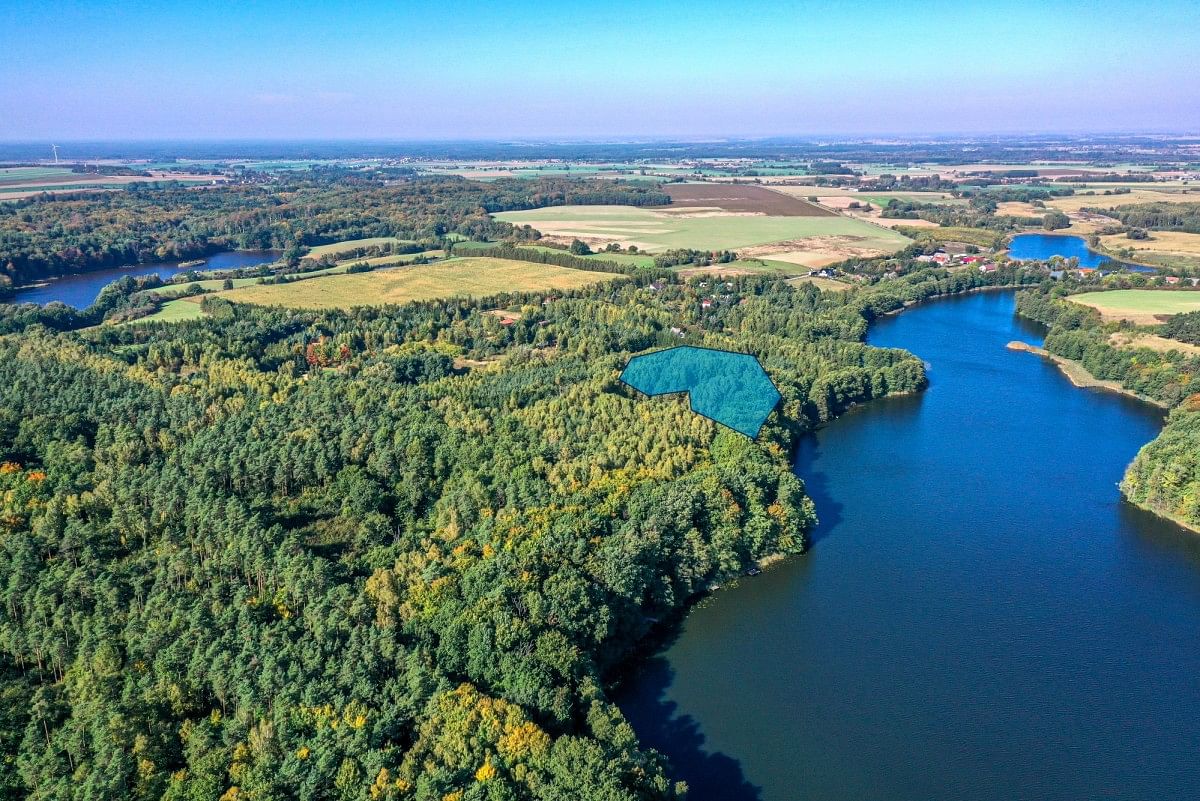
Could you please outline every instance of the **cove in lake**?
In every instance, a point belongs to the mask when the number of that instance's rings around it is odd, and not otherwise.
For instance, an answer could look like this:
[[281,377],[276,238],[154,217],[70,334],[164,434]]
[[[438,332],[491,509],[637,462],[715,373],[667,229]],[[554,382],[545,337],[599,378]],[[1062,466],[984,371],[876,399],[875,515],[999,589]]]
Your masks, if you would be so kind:
[[922,394],[863,404],[802,441],[795,464],[822,517],[810,552],[712,595],[690,613],[672,644],[629,679],[617,699],[645,744],[667,753],[695,801],[854,801],[1154,799],[1200,798],[1200,561],[1200,538],[1121,501],[1116,484],[1139,447],[1159,433],[1163,413],[1123,395],[1076,388],[1048,361],[1004,348],[1011,339],[1041,342],[1042,329],[1015,317],[1012,293],[993,291],[933,302],[874,323],[869,338],[874,346],[905,347],[930,363],[930,388]]
[[252,251],[230,251],[214,254],[206,258],[205,264],[193,267],[180,267],[178,262],[166,262],[105,269],[65,276],[50,280],[43,284],[21,288],[14,291],[6,301],[13,303],[34,303],[42,305],[57,301],[76,308],[85,308],[93,303],[104,286],[125,276],[140,277],[154,274],[166,279],[190,269],[202,271],[207,270],[237,269],[275,261],[283,251],[267,250]]
[[1119,261],[1090,249],[1083,238],[1079,236],[1029,233],[1015,236],[1009,244],[1009,257],[1019,260],[1047,260],[1056,256],[1064,258],[1076,258],[1080,267],[1090,268],[1125,269],[1136,272],[1155,272],[1152,268]]

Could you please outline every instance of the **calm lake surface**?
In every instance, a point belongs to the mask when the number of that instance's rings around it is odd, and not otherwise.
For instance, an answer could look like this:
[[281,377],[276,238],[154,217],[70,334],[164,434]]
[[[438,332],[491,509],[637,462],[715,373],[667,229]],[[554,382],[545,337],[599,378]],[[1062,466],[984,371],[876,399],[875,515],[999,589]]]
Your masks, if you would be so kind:
[[618,700],[644,742],[668,754],[697,801],[833,801],[1200,799],[1200,538],[1122,502],[1116,484],[1139,447],[1157,434],[1163,418],[1156,409],[1119,395],[1075,388],[1050,364],[1031,354],[1005,350],[1012,339],[1040,342],[1041,330],[1014,317],[1012,293],[991,291],[926,304],[873,325],[871,344],[909,349],[930,363],[930,388],[920,396],[872,402],[854,410],[804,441],[795,468],[813,494],[821,520],[811,552],[716,593],[688,616],[677,640],[629,681]]
[[93,303],[104,286],[126,276],[138,277],[156,274],[165,280],[188,269],[203,270],[234,269],[275,261],[283,251],[261,250],[257,251],[231,251],[219,253],[207,257],[205,264],[189,268],[180,267],[178,262],[166,262],[113,268],[65,276],[49,281],[43,285],[18,289],[7,300],[13,303],[35,303],[43,305],[56,301],[78,308],[85,308]]
[[1009,246],[1009,254],[1013,259],[1028,260],[1046,260],[1056,256],[1067,258],[1077,258],[1081,267],[1096,268],[1106,264],[1112,269],[1122,264],[1109,257],[1089,249],[1085,240],[1081,237],[1069,235],[1021,234],[1012,239]]

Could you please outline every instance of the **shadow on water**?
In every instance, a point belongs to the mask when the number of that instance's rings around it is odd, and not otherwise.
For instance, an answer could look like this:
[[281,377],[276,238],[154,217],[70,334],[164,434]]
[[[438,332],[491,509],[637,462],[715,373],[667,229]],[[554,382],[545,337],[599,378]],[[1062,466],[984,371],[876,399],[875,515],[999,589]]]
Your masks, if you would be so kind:
[[[796,447],[792,467],[794,473],[803,480],[807,494],[814,503],[818,517],[818,524],[809,537],[810,545],[815,545],[834,532],[842,520],[843,505],[833,491],[829,475],[816,465],[834,461],[822,458],[826,455],[822,443],[822,430],[818,429],[802,437]],[[924,400],[924,392],[911,395],[882,398],[850,410],[831,424],[844,425],[845,420],[860,415],[885,416],[894,426],[908,425],[917,414]]]
[[836,500],[831,491],[829,476],[823,471],[812,467],[820,462],[821,448],[818,435],[810,432],[798,445],[794,462],[793,470],[804,482],[806,493],[813,502],[818,513],[818,524],[809,535],[810,545],[814,545],[830,533],[841,522],[843,505]]
[[704,750],[705,738],[695,717],[680,714],[676,703],[667,699],[667,690],[672,684],[674,672],[666,658],[654,657],[639,668],[637,679],[627,689],[634,691],[623,697],[621,705],[627,718],[638,734],[642,745],[670,755],[671,775],[688,783],[688,801],[761,801],[762,790],[747,780],[738,761],[722,753],[710,753]]
[[1172,523],[1123,499],[1118,504],[1118,514],[1126,530],[1136,535],[1130,544],[1139,546],[1149,553],[1170,557],[1173,561],[1186,563],[1196,570],[1200,570],[1200,535]]

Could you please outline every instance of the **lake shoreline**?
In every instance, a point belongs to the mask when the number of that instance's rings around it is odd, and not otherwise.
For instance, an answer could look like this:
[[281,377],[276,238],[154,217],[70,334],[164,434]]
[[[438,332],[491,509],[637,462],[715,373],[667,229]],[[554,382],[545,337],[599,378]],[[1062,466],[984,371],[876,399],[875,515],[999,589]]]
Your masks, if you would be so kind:
[[[691,782],[697,801],[773,801],[805,794],[820,798],[940,798],[950,784],[983,801],[1013,797],[1022,787],[1052,801],[1098,796],[1137,764],[1157,767],[1128,797],[1176,797],[1196,780],[1194,765],[1179,763],[1172,744],[1196,736],[1190,688],[1162,681],[1181,665],[1200,661],[1193,641],[1182,639],[1200,617],[1192,560],[1200,571],[1200,548],[1169,519],[1122,502],[1114,487],[1132,454],[1161,429],[1161,408],[1102,393],[1081,393],[1032,360],[1005,355],[1006,342],[1041,342],[1045,328],[1015,314],[1009,296],[980,291],[922,301],[916,315],[879,315],[866,341],[874,347],[902,348],[933,364],[931,390],[911,399],[859,405],[853,422],[839,419],[802,438],[795,467],[821,519],[807,559],[788,559],[761,577],[687,608],[644,670],[624,678],[614,697],[643,743],[672,759],[673,777]],[[1015,776],[986,768],[1055,738],[1067,748],[1066,762],[1049,756]],[[912,763],[905,745],[925,737],[938,768],[935,775]],[[1153,717],[1138,733],[1146,747],[1135,755],[1118,747],[1130,737],[1129,723]],[[1156,626],[1146,627],[1147,611],[1172,609]],[[959,478],[951,503],[939,477]]]
[[[1055,355],[1042,348],[1019,341],[1012,341],[1006,347],[1011,350],[1032,353],[1052,361],[1074,386],[1082,388],[1095,388],[1117,393],[1154,406],[1168,412],[1172,407],[1154,399],[1126,389],[1116,382],[1100,379],[1091,374],[1080,362]],[[1200,526],[1188,523],[1167,511],[1130,499],[1122,487],[1121,493],[1124,500],[1138,508],[1177,525],[1195,534],[1200,534]]]
[[1074,386],[1082,388],[1098,388],[1124,395],[1168,411],[1171,407],[1161,402],[1123,387],[1118,382],[1102,379],[1095,376],[1080,362],[1056,355],[1043,348],[1015,339],[1006,346],[1010,350],[1033,353],[1054,363]]

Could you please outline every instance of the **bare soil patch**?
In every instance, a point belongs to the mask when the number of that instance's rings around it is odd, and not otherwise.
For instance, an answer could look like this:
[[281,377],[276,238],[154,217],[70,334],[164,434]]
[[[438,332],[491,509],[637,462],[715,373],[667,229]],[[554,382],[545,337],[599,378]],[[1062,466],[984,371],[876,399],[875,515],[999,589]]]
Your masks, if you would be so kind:
[[764,214],[771,216],[805,216],[809,217],[836,216],[834,212],[820,207],[805,200],[756,185],[726,184],[667,184],[663,190],[670,195],[672,202],[668,208],[693,208],[720,209],[727,212]]
[[864,238],[852,236],[826,236],[789,240],[747,248],[739,249],[739,255],[743,258],[765,258],[797,264],[809,267],[821,267],[855,257],[866,257],[885,255],[887,251],[883,251]]

